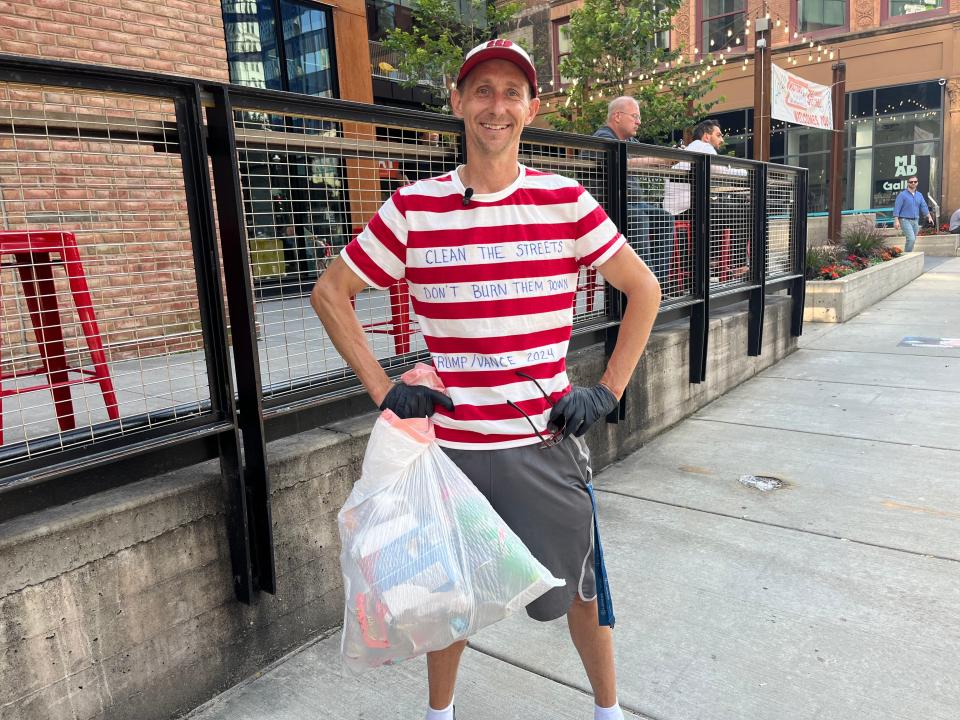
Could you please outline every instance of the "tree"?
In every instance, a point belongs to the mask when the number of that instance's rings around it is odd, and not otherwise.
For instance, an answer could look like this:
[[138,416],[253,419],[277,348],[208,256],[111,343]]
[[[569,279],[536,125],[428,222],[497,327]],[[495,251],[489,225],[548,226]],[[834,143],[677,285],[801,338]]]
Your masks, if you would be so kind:
[[568,27],[571,51],[560,64],[561,76],[575,79],[565,92],[569,96],[550,121],[558,129],[590,134],[605,123],[607,102],[620,95],[631,95],[637,99],[643,121],[641,132],[643,139],[653,142],[668,140],[672,132],[691,125],[703,117],[718,100],[705,102],[703,98],[715,87],[716,65],[711,56],[697,63],[685,63],[682,58],[683,48],[667,49],[657,46],[654,40],[659,32],[668,31],[682,0],[585,0],[583,7],[573,12]]
[[462,0],[458,3],[448,0],[419,0],[412,14],[412,24],[410,32],[397,27],[390,31],[384,43],[385,47],[396,54],[398,69],[408,78],[401,83],[409,88],[421,81],[444,89],[444,98],[454,82],[465,53],[485,40],[493,39],[521,9],[520,3],[499,4],[493,0]]

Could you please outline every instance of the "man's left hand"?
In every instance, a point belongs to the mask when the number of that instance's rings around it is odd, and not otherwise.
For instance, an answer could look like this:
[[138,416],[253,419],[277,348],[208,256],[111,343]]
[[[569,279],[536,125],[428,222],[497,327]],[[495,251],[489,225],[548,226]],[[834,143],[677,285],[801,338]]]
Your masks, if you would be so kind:
[[559,400],[552,409],[548,423],[548,427],[554,430],[562,427],[564,437],[571,435],[582,437],[594,423],[617,408],[619,401],[607,387],[601,384],[590,387],[573,386],[570,392]]

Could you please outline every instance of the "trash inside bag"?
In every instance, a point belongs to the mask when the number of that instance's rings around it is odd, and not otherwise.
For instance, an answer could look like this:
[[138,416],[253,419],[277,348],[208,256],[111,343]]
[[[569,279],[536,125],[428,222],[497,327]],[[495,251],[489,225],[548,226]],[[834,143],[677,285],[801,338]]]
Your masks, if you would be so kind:
[[554,578],[496,513],[484,497],[435,442],[431,421],[425,418],[401,420],[388,409],[377,420],[365,454],[361,476],[337,518],[342,542],[341,562],[346,599],[341,651],[346,666],[357,673],[447,647],[514,612],[565,581]]

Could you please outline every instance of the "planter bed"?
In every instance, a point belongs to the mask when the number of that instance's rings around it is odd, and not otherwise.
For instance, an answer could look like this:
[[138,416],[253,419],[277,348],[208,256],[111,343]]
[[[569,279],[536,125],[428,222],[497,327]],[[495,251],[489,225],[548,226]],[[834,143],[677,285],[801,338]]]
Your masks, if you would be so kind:
[[873,304],[912,281],[922,273],[924,256],[922,252],[912,252],[835,280],[807,280],[805,292],[804,322],[845,322]]
[[952,257],[960,255],[960,235],[954,234],[936,234],[916,237],[915,251],[921,252],[928,256],[934,257]]

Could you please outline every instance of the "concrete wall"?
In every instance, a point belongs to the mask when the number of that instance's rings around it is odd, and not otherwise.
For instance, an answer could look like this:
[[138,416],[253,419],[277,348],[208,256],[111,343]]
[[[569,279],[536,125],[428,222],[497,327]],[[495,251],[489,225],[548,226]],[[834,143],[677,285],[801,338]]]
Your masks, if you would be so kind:
[[845,322],[888,295],[901,288],[921,275],[923,271],[923,253],[912,252],[835,280],[819,281],[808,281],[806,285],[804,316],[804,322]]
[[[811,247],[828,244],[827,230],[829,217],[824,216],[808,217],[807,226],[807,246]],[[863,223],[871,228],[875,228],[876,218],[876,213],[863,213],[865,214],[847,215],[841,215],[841,234]]]
[[938,257],[954,257],[960,255],[960,235],[956,234],[940,234],[936,235],[919,236],[913,249],[917,252],[922,252],[925,256]]
[[[272,443],[268,449],[273,487],[272,501],[279,594],[262,596],[252,608],[233,600],[219,476],[213,464],[191,468],[0,524],[0,683],[0,716],[3,720],[128,719],[145,720],[174,717],[199,704],[308,639],[341,623],[343,603],[335,517],[355,480],[374,415],[367,415]],[[708,381],[697,386],[687,383],[687,323],[677,323],[655,332],[627,394],[629,415],[623,424],[599,426],[588,435],[596,469],[610,463],[795,349],[796,339],[789,337],[790,300],[771,296],[766,315],[763,356],[748,359],[746,313],[742,306],[716,314],[710,328]],[[586,383],[597,380],[605,363],[601,347],[592,347],[570,357],[571,377]]]

